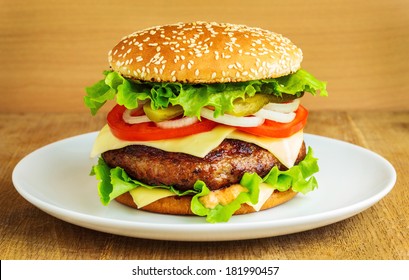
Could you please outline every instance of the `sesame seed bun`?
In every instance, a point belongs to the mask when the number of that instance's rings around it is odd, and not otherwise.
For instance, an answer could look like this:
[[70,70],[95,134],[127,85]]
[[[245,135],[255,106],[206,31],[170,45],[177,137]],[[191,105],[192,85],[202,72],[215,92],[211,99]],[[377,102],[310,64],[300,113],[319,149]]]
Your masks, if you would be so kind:
[[154,27],[135,32],[123,38],[109,53],[109,61],[111,68],[128,78],[146,81],[165,82],[208,83],[215,83],[236,82],[279,77],[293,73],[299,69],[303,57],[301,50],[288,39],[279,34],[258,28],[249,27],[244,25],[211,23],[203,22],[195,22],[191,23],[181,23]]

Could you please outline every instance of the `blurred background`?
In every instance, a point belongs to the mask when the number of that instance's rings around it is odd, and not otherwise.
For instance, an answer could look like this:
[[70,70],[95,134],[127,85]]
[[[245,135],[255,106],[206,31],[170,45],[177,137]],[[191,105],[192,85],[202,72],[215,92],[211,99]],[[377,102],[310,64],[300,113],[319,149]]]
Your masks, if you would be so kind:
[[22,112],[87,112],[83,104],[84,88],[101,79],[103,70],[108,69],[107,53],[122,37],[134,31],[156,25],[186,21],[201,20],[236,23],[260,27],[280,33],[291,39],[304,53],[303,67],[320,79],[328,82],[329,98],[306,96],[303,102],[311,110],[409,110],[409,100],[409,0],[358,0],[332,1],[316,0],[306,1],[300,0],[278,1],[254,0],[250,1],[230,0],[226,1],[216,0],[199,1],[187,0],[123,1],[91,0],[75,1],[71,0],[45,1],[0,0],[0,98],[0,113]]

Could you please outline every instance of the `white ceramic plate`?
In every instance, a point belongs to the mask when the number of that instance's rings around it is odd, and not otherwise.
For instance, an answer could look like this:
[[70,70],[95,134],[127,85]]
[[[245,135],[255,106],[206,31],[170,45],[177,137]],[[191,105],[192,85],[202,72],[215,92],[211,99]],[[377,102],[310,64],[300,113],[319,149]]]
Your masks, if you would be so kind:
[[314,148],[315,156],[319,158],[320,171],[316,177],[320,187],[304,196],[300,194],[286,204],[267,210],[251,214],[235,216],[227,223],[212,224],[206,223],[204,218],[165,215],[143,212],[122,205],[114,201],[108,206],[104,206],[100,203],[96,188],[97,181],[88,174],[96,160],[88,157],[94,140],[97,134],[94,132],[62,140],[38,149],[21,160],[14,169],[12,177],[16,189],[24,198],[37,207],[53,216],[73,224],[104,232],[133,237],[166,240],[195,241],[215,241],[259,238],[283,235],[308,230],[334,223],[352,216],[370,207],[386,195],[394,186],[396,179],[396,173],[392,165],[382,157],[368,150],[352,144],[324,137],[306,134],[305,138],[306,144]]

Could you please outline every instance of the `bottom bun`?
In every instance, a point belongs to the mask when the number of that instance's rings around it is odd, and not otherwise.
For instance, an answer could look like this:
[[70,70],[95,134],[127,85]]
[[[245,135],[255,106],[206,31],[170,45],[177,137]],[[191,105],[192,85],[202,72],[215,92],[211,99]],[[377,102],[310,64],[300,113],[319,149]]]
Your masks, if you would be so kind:
[[[145,211],[164,214],[183,215],[194,215],[190,208],[192,196],[172,196],[160,199],[145,206],[139,209]],[[289,190],[284,192],[274,191],[270,197],[266,201],[263,205],[260,210],[268,209],[286,202],[290,200],[295,197],[297,193],[291,190]],[[117,197],[116,201],[127,206],[138,209],[137,205],[135,204],[131,195],[127,192]],[[254,208],[246,204],[242,204],[240,208],[233,214],[236,215],[245,214],[249,213],[256,212]]]

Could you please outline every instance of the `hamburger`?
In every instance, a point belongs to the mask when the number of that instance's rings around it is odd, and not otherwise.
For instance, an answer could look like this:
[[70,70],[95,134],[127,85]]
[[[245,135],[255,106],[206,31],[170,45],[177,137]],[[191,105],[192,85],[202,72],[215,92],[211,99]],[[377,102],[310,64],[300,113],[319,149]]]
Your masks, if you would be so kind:
[[289,201],[298,193],[305,194],[317,188],[317,181],[314,175],[319,169],[311,147],[306,147],[303,138],[303,130],[306,124],[308,112],[299,102],[304,93],[327,95],[326,83],[318,80],[300,66],[303,56],[301,50],[288,39],[281,35],[270,31],[236,24],[201,22],[191,22],[152,27],[125,36],[108,54],[110,69],[103,72],[104,78],[86,89],[85,104],[94,116],[107,101],[113,100],[117,103],[107,115],[107,123],[98,134],[91,152],[91,157],[99,157],[97,164],[92,167],[91,173],[98,181],[98,191],[102,204],[107,205],[113,200],[136,209],[164,214],[205,216],[208,222],[227,222],[233,215],[244,214],[264,210]]

